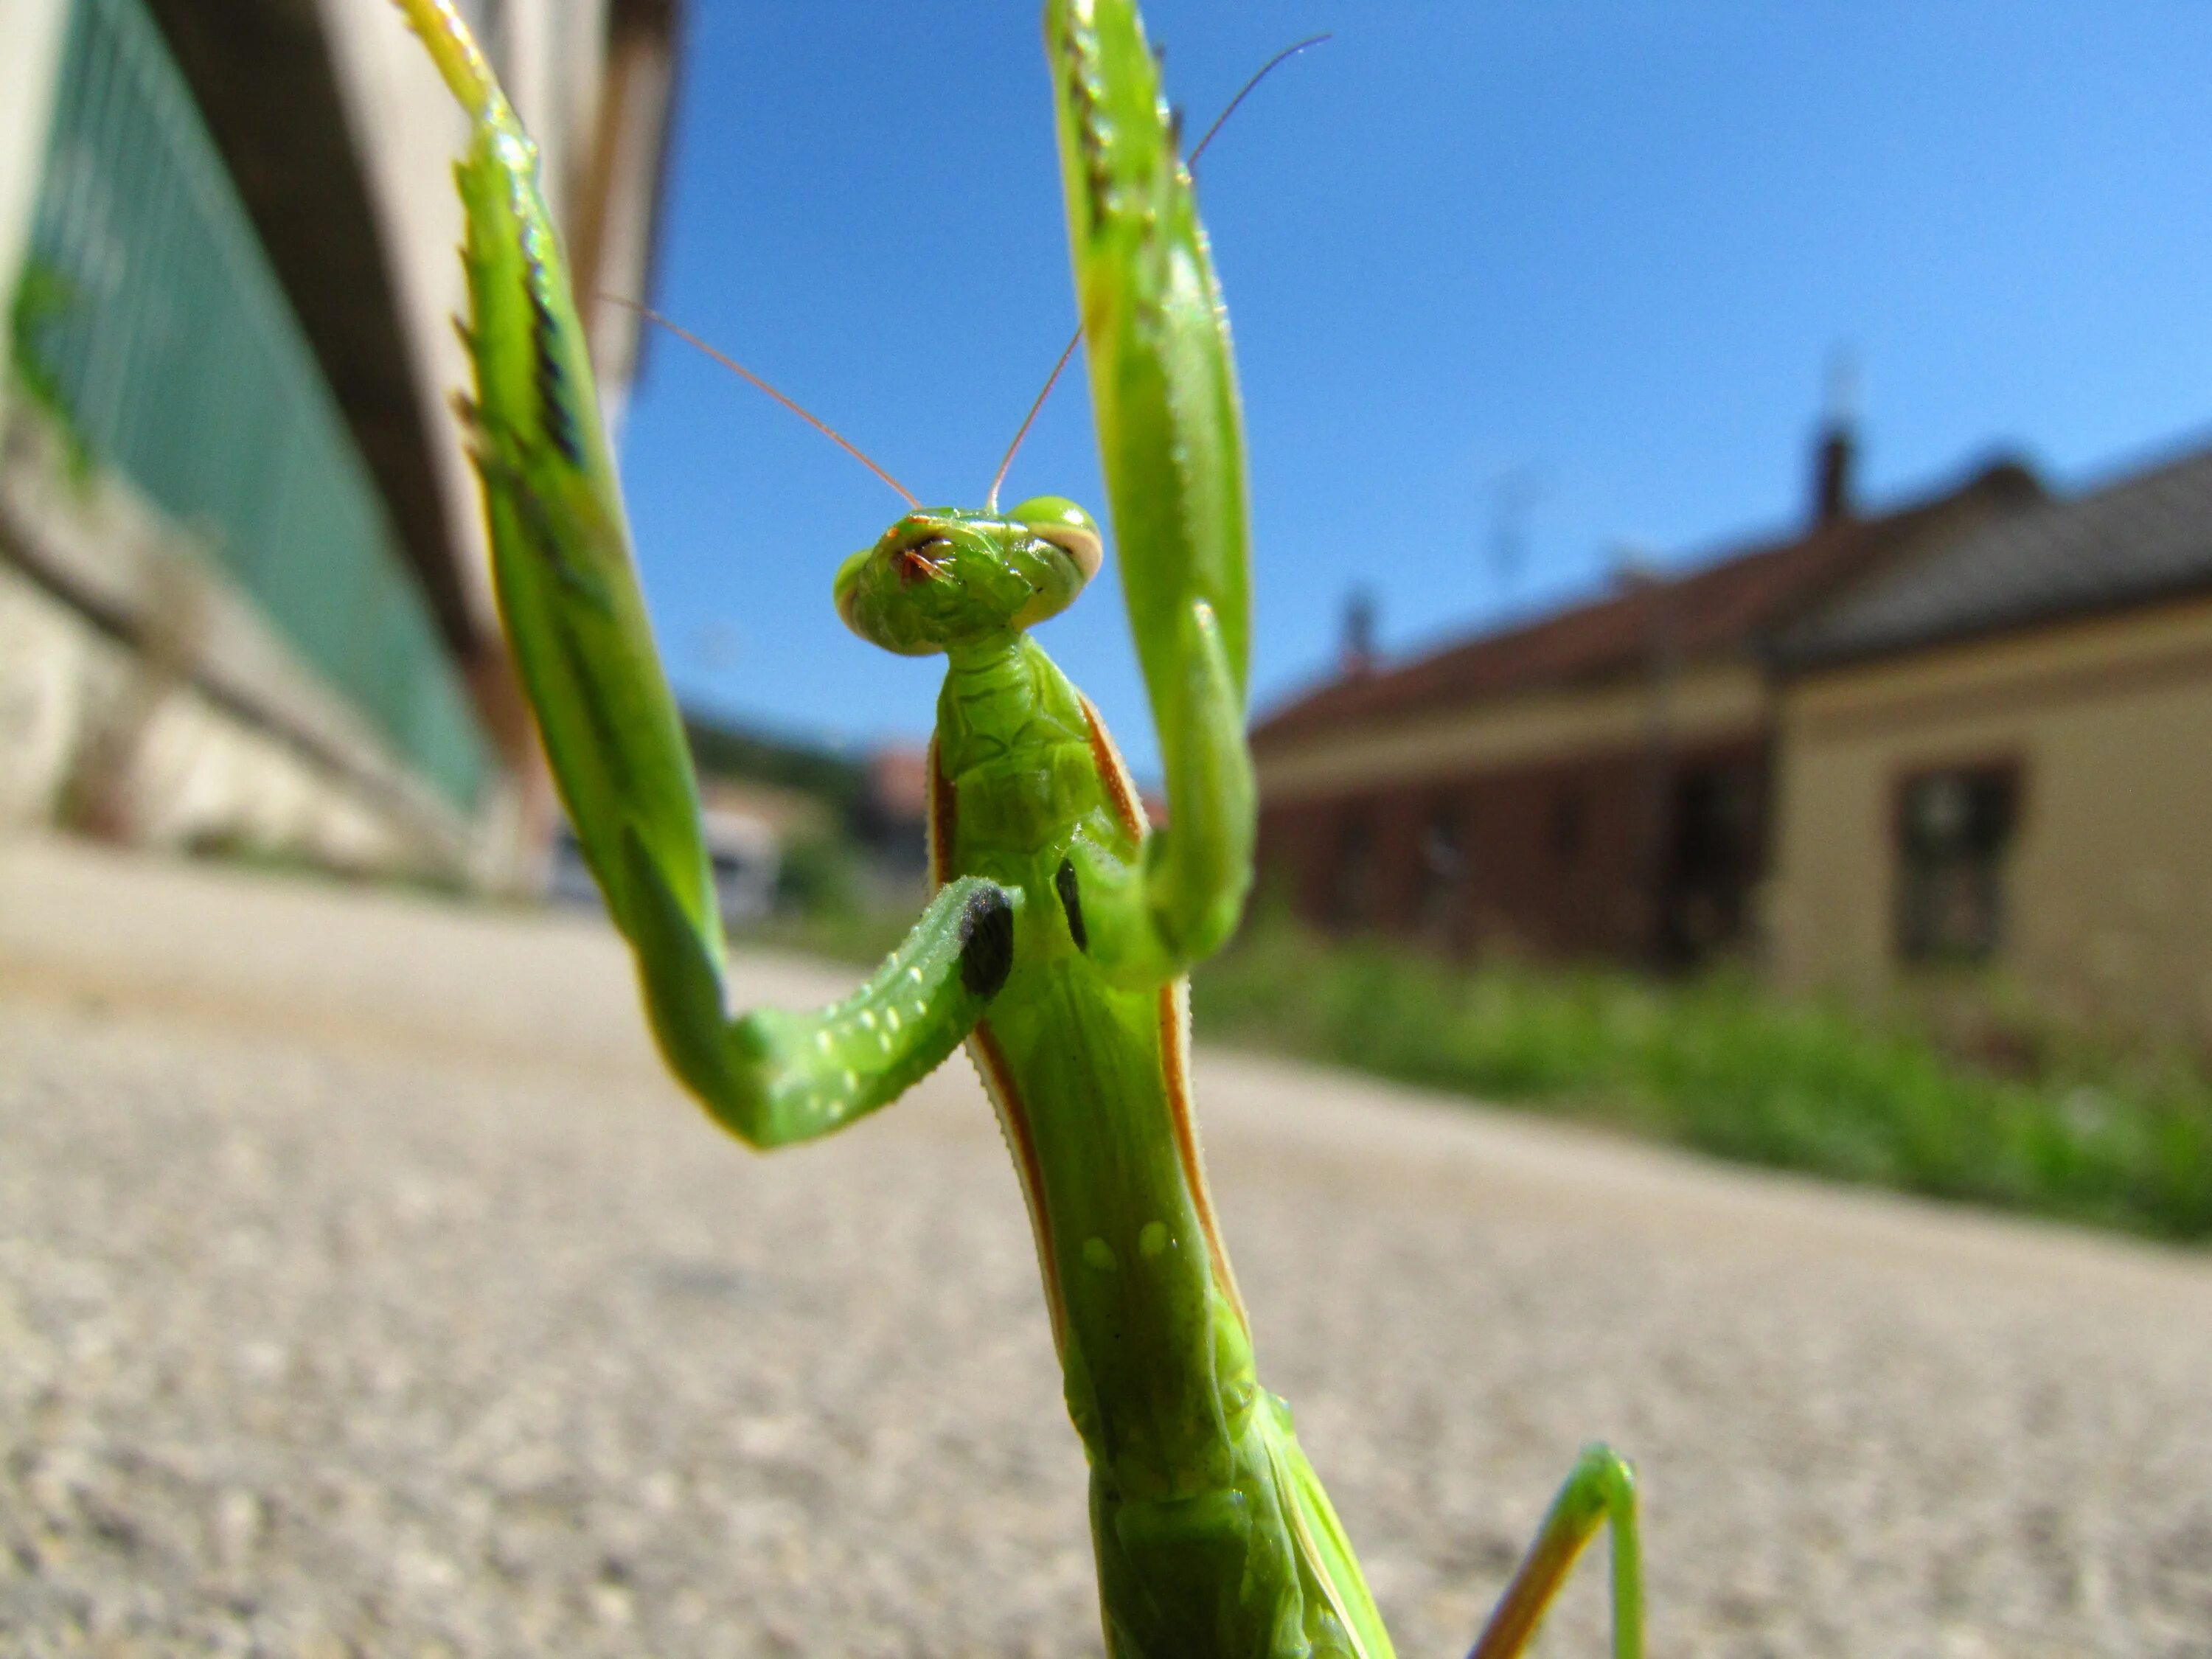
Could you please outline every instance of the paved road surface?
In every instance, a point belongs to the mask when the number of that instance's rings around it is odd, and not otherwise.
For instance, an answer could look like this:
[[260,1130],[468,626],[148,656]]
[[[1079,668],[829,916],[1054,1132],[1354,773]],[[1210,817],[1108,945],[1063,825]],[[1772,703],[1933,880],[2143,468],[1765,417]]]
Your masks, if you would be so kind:
[[[720,1139],[661,1081],[641,1039],[623,962],[594,924],[103,857],[37,842],[0,845],[0,1650],[35,1654],[1089,1655],[1097,1650],[1078,1449],[1064,1419],[1014,1178],[964,1062],[840,1141],[761,1159]],[[1646,1484],[1654,1650],[1660,1655],[2212,1655],[2212,1260],[1741,1172],[1335,1077],[1216,1054],[1198,1066],[1216,1183],[1271,1384],[1291,1397],[1407,1657],[1459,1654],[1579,1442],[1602,1434],[1637,1456]],[[1547,1633],[1551,1655],[1601,1653],[1602,1573],[1590,1572]],[[828,988],[818,969],[752,960],[750,988],[797,1001]]]

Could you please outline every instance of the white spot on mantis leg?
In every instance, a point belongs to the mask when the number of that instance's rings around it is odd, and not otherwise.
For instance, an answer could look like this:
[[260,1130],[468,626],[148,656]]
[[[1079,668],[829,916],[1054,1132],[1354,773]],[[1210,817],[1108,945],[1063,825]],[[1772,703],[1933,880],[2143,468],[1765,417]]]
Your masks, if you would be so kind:
[[1147,1259],[1157,1258],[1167,1249],[1170,1242],[1168,1229],[1164,1222],[1155,1219],[1145,1224],[1139,1232],[1138,1242],[1140,1255]]
[[817,1030],[815,1040],[818,1050],[826,1054],[834,1048],[830,1030],[826,1026]]
[[901,1017],[896,1006],[886,1006],[884,1014],[884,1022],[890,1031],[896,1032],[900,1029],[902,1023]]
[[1093,1236],[1085,1241],[1081,1252],[1087,1265],[1098,1271],[1110,1273],[1118,1270],[1118,1261],[1112,1249],[1102,1237]]

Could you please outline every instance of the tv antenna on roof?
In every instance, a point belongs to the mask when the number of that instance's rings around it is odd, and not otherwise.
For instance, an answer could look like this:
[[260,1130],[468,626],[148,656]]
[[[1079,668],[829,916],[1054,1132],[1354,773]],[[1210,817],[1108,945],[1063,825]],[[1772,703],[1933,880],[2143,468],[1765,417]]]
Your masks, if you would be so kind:
[[1489,560],[1493,578],[1504,588],[1516,584],[1525,562],[1529,515],[1541,493],[1540,479],[1534,465],[1522,462],[1500,470],[1491,480],[1492,518],[1488,542]]

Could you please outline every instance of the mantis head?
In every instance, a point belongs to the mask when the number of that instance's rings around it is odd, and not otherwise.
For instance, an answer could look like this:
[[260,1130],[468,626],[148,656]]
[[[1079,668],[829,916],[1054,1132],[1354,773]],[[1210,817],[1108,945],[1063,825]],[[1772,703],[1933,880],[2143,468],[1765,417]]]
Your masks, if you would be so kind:
[[1097,524],[1079,506],[1060,497],[1036,497],[1005,514],[952,509],[915,509],[896,522],[875,544],[846,559],[835,578],[835,600],[842,618],[860,636],[897,654],[927,655],[1024,629],[1065,610],[1101,565],[1103,544]]
[[874,545],[847,558],[835,577],[834,597],[841,617],[859,635],[897,654],[928,655],[1020,630],[1064,611],[1101,566],[1103,540],[1094,520],[1076,503],[1054,495],[1032,497],[1002,516],[997,507],[999,491],[1021,443],[1080,341],[1080,333],[1069,342],[1002,459],[981,511],[924,508],[908,489],[841,433],[742,364],[653,310],[613,295],[601,295],[629,307],[732,371],[837,444],[907,501],[911,508]]

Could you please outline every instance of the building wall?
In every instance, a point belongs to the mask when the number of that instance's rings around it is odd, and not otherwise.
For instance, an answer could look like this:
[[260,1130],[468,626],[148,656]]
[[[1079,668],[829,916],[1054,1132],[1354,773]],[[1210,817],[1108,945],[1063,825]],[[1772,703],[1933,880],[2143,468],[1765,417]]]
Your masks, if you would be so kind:
[[13,822],[55,823],[142,845],[205,852],[233,849],[260,855],[279,854],[338,871],[408,874],[459,884],[475,878],[465,829],[419,801],[403,810],[399,797],[218,701],[136,647],[99,629],[87,615],[7,565],[0,564],[0,652],[12,665],[0,688],[0,829]]
[[1778,855],[1771,913],[1777,969],[1784,984],[1878,993],[1898,982],[1899,795],[1908,779],[1937,767],[2008,767],[2018,781],[2020,813],[2001,867],[2003,926],[1990,965],[2070,1012],[2122,1023],[2212,1030],[2212,599],[2196,599],[1810,674],[1786,690],[1781,719]]
[[[1455,952],[1503,951],[1567,957],[1691,956],[1741,939],[1760,863],[1766,787],[1765,680],[1748,663],[1704,664],[1679,675],[1662,695],[1644,678],[1522,695],[1426,719],[1263,748],[1257,757],[1262,800],[1259,854],[1261,892],[1322,927],[1415,936]],[[1742,802],[1741,893],[1714,905],[1681,887],[1684,790],[1723,776]]]
[[[528,884],[551,820],[550,793],[492,605],[480,499],[447,399],[470,374],[450,319],[466,307],[451,161],[465,143],[465,121],[395,7],[379,0],[101,0],[94,38],[90,0],[25,0],[0,12],[0,298],[33,253],[67,283],[69,317],[40,339],[63,380],[58,424],[36,407],[0,408],[0,566],[9,647],[0,651],[0,742],[21,741],[0,771],[0,825],[58,817],[125,838],[166,843],[232,842],[353,867],[380,862],[506,885]],[[675,10],[668,0],[473,0],[544,154],[549,194],[573,255],[580,227],[594,249],[581,285],[643,293],[672,59]],[[144,571],[189,568],[227,625],[207,631],[141,624],[166,601]],[[63,41],[85,37],[126,67],[131,95],[88,96]],[[608,307],[592,343],[619,356],[605,388],[617,405],[635,352],[635,318]],[[205,340],[221,340],[230,371],[218,377],[178,369]],[[79,437],[96,476],[53,462],[56,436]],[[184,279],[206,266],[222,278],[193,289]],[[134,118],[90,129],[88,110]],[[327,187],[332,156],[351,188]]]
[[236,848],[359,872],[383,870],[480,886],[502,881],[513,805],[505,791],[489,795],[465,814],[395,754],[383,733],[307,665],[200,546],[113,473],[73,480],[54,452],[58,442],[33,410],[17,409],[0,430],[0,828],[56,823],[117,842],[191,849]]
[[1305,799],[1263,814],[1260,854],[1262,885],[1279,885],[1302,916],[1335,930],[1418,936],[1450,951],[1500,950],[1583,956],[1629,950],[1641,935],[1637,884],[1640,758],[1633,752],[1616,751]]
[[1695,664],[1674,675],[1662,690],[1644,674],[1490,698],[1460,708],[1331,728],[1310,738],[1261,738],[1255,744],[1255,761],[1261,798],[1271,804],[1335,795],[1354,788],[1383,788],[1536,762],[1541,758],[1641,744],[1656,723],[1680,743],[1709,742],[1765,726],[1771,696],[1762,668],[1747,660]]

